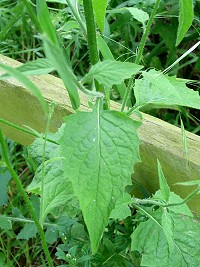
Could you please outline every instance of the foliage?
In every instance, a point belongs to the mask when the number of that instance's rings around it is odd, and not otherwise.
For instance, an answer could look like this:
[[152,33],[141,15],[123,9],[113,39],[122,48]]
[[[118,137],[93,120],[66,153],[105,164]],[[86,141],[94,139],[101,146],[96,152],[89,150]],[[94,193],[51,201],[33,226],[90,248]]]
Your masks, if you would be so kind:
[[[169,0],[137,1],[122,1],[118,0],[104,1],[99,6],[99,1],[92,0],[76,1],[67,0],[47,1],[53,3],[48,5],[44,0],[37,0],[35,6],[27,0],[13,6],[9,3],[3,17],[2,25],[6,24],[7,14],[13,11],[25,14],[21,22],[13,16],[12,23],[19,23],[24,26],[26,17],[34,24],[31,28],[35,33],[34,39],[41,47],[41,58],[35,60],[35,51],[31,57],[34,61],[25,63],[22,67],[14,69],[2,64],[0,66],[6,73],[0,77],[2,79],[12,76],[24,84],[39,100],[47,115],[47,126],[44,134],[35,133],[39,137],[29,146],[27,161],[34,177],[28,186],[23,187],[16,167],[12,165],[12,160],[0,130],[1,152],[1,165],[8,168],[10,175],[1,167],[0,178],[5,180],[0,186],[3,191],[1,206],[4,211],[0,219],[0,227],[3,231],[1,241],[3,247],[0,262],[6,262],[5,244],[4,240],[16,239],[16,244],[24,245],[27,241],[35,243],[40,235],[46,260],[41,255],[41,262],[37,265],[84,266],[162,266],[196,266],[200,264],[199,223],[185,203],[199,192],[199,183],[195,184],[197,188],[184,199],[171,192],[158,161],[158,172],[160,188],[151,198],[139,199],[132,195],[128,194],[127,187],[131,182],[132,167],[140,160],[139,151],[140,141],[137,134],[137,130],[141,123],[129,117],[140,109],[171,108],[181,110],[185,107],[200,109],[200,98],[198,93],[188,88],[188,80],[180,79],[176,77],[181,67],[176,59],[179,51],[176,47],[187,38],[186,34],[193,22],[194,5],[192,1],[179,1],[179,5]],[[56,134],[48,134],[51,117],[53,113],[52,105],[48,109],[39,89],[25,76],[48,73],[53,71],[63,80],[75,113],[65,118],[65,122]],[[3,209],[8,201],[8,192],[11,174],[28,208]],[[161,49],[157,49],[157,43],[153,44],[154,48],[149,51],[148,34],[159,34]],[[80,104],[80,91],[88,97],[88,112],[78,111]],[[123,103],[121,111],[110,110],[110,101],[114,98]],[[175,61],[178,65],[173,76],[166,75],[164,69]],[[170,52],[163,63],[158,57],[167,47]],[[47,242],[50,249],[50,244],[56,244],[57,252],[53,252],[57,258],[50,256]],[[0,35],[0,39],[13,29],[9,25]],[[20,229],[13,229],[14,221],[20,222]],[[171,42],[169,38],[171,32],[176,37]],[[160,71],[146,68],[159,66]],[[19,256],[13,257],[10,251],[13,263]],[[170,20],[171,24],[165,27],[165,22]],[[71,56],[74,45],[75,56]],[[24,258],[30,258],[29,251]],[[96,23],[101,33],[97,33]],[[32,262],[26,260],[27,267]],[[163,15],[165,20],[159,23]],[[31,194],[30,199],[25,191]],[[171,10],[166,11],[169,4]],[[84,63],[80,62],[87,57]],[[172,19],[167,17],[172,14]]]

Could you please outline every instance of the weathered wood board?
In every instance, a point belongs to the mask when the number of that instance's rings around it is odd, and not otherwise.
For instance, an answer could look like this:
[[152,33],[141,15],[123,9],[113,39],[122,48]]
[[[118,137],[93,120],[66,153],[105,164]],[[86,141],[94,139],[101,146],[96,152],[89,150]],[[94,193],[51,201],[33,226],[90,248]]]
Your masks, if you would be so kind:
[[[182,140],[181,129],[151,116],[143,114],[143,123],[139,130],[139,135],[143,143],[141,146],[141,163],[135,164],[133,177],[149,190],[150,192],[154,192],[158,187],[157,163],[157,159],[159,159],[166,177],[173,191],[180,194],[183,197],[194,189],[172,185],[177,182],[200,179],[200,137],[187,132],[187,139],[189,162],[185,159]],[[26,89],[18,82],[13,79],[4,81],[0,81],[0,118],[24,127],[28,126],[40,132],[44,131],[46,120],[42,109],[37,99]],[[71,114],[73,111],[71,107],[68,95],[61,80],[51,75],[44,75],[32,78],[33,82],[40,88],[43,95],[47,102],[55,101],[57,105],[52,119],[51,128],[52,133],[61,125],[64,116]],[[6,136],[22,144],[27,145],[33,141],[33,137],[21,131],[15,129],[5,124],[0,122],[0,126]],[[189,202],[189,204],[193,211],[200,213],[200,197],[199,195]],[[20,63],[4,56],[0,55],[0,62],[12,66],[18,66]],[[87,99],[84,95],[81,95],[81,110],[88,110]],[[113,109],[120,109],[120,105],[113,102],[111,105]],[[0,69],[0,74],[4,73]]]

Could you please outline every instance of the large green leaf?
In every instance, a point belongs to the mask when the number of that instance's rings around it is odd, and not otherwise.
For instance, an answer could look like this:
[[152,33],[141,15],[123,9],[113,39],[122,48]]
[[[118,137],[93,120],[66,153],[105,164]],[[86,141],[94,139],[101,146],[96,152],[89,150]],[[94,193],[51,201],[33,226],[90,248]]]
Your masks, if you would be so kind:
[[198,220],[194,220],[193,218],[181,215],[174,214],[172,215],[173,221],[173,237],[174,247],[173,251],[169,250],[169,245],[163,228],[161,224],[162,218],[162,213],[159,209],[158,211],[154,212],[152,218],[146,221],[139,224],[139,225],[133,233],[131,237],[132,241],[132,251],[139,251],[142,257],[141,266],[156,267],[164,267],[175,266],[180,267],[195,266],[200,266],[200,225]]
[[150,70],[149,72],[143,72],[143,78],[135,81],[134,91],[136,99],[136,107],[142,107],[147,108],[150,106],[151,108],[156,107],[164,107],[169,106],[173,107],[180,106],[192,107],[193,108],[200,109],[200,97],[198,92],[191,89],[187,88],[185,81],[179,80],[175,77],[170,77],[166,76],[159,72],[154,70]]
[[104,25],[106,9],[108,1],[109,0],[100,0],[102,1],[96,0],[92,0],[93,4],[94,13],[97,24],[102,34],[103,32],[104,34]]
[[143,67],[134,63],[127,62],[123,62],[112,60],[106,60],[102,62],[99,62],[93,66],[87,75],[83,78],[83,82],[85,82],[93,78],[94,78],[101,84],[108,86],[108,87],[112,87],[113,84],[121,84],[124,80],[129,78],[134,74],[135,74],[140,71]]
[[63,136],[61,139],[62,154],[65,158],[64,165],[64,170],[66,179],[70,179],[73,185],[74,193],[79,199],[81,209],[89,232],[93,254],[96,252],[105,227],[107,225],[110,214],[118,200],[123,197],[125,186],[131,183],[131,175],[134,164],[139,161],[139,146],[140,142],[137,136],[135,128],[138,124],[123,113],[114,111],[101,110],[95,106],[92,112],[79,112],[66,118],[66,124]]
[[194,15],[193,8],[193,0],[179,0],[180,11],[179,12],[179,23],[177,35],[176,44],[177,45],[181,42],[192,23]]

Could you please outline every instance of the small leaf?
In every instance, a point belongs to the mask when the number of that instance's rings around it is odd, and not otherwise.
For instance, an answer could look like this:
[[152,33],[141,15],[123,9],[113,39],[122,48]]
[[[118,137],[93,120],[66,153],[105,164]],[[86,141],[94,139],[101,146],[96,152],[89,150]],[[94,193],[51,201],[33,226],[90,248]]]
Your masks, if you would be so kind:
[[35,238],[37,233],[37,228],[34,223],[26,223],[24,227],[22,229],[17,236],[17,239],[21,239],[28,240],[31,238]]
[[75,21],[72,20],[68,21],[61,27],[62,31],[66,31],[67,32],[73,30],[71,29],[75,29],[79,28],[79,24]]
[[[0,68],[1,68],[5,71],[11,76],[18,80],[20,82],[29,90],[37,97],[45,111],[47,111],[47,106],[45,101],[40,91],[33,82],[29,79],[23,74],[16,69],[3,64],[0,64]],[[0,80],[4,79],[1,75]]]
[[131,246],[133,251],[137,251],[141,254],[142,258],[140,266],[157,267],[182,266],[180,267],[195,266],[200,266],[200,226],[199,221],[192,219],[194,218],[178,215],[171,215],[173,219],[174,223],[174,250],[169,252],[169,245],[162,227],[160,227],[160,224],[162,216],[162,210],[157,210],[154,214],[154,220],[149,219],[145,222],[140,223],[138,227],[134,231],[131,237],[132,241]]
[[169,77],[159,72],[154,70],[150,70],[149,72],[143,72],[143,78],[135,81],[134,91],[136,99],[136,107],[148,107],[149,104],[152,109],[155,106],[164,107],[169,107],[183,106],[195,108],[200,110],[200,97],[198,92],[191,89],[187,88],[184,81],[180,81],[174,77]]
[[176,42],[176,46],[181,42],[192,23],[194,15],[193,8],[193,0],[179,0],[180,11],[179,12],[179,24],[178,29]]
[[132,201],[131,200],[131,196],[129,194],[125,193],[124,197],[117,202],[114,210],[112,210],[110,217],[111,218],[116,220],[120,220],[120,221],[125,219],[129,216],[131,216],[131,211],[129,205]]
[[[42,59],[33,60],[35,61],[28,62],[16,68],[16,70],[20,71],[22,73],[27,76],[35,75],[39,75],[46,74],[51,72],[56,69],[49,63],[49,61],[45,58],[40,58]],[[6,79],[11,77],[11,75],[7,74],[5,74],[0,77],[5,78],[7,78]]]
[[8,200],[8,184],[12,177],[13,176],[11,176],[9,171],[5,171],[4,173],[0,174],[0,207],[2,207],[2,206],[7,204]]
[[[112,53],[104,39],[99,35],[97,35],[97,42],[98,48],[100,51],[105,61],[106,60],[114,60],[114,55],[113,57]],[[122,99],[123,99],[126,89],[126,86],[124,82],[123,82],[120,84],[116,85],[117,88]]]
[[0,229],[4,230],[8,230],[12,229],[12,225],[10,220],[4,215],[0,215]]
[[137,136],[136,131],[137,123],[123,113],[114,111],[102,110],[96,107],[92,112],[77,112],[73,115],[66,117],[66,127],[61,141],[62,156],[65,157],[64,166],[65,179],[69,179],[72,182],[74,193],[79,199],[80,205],[89,234],[91,242],[92,252],[96,252],[105,227],[107,225],[111,212],[114,208],[116,203],[124,194],[125,186],[131,183],[131,176],[133,165],[140,160],[139,153],[139,146],[140,142]]
[[102,34],[103,32],[104,34],[104,23],[105,19],[106,9],[108,2],[108,0],[100,0],[102,1],[96,0],[92,0],[93,4],[94,13],[97,24]]
[[121,84],[124,80],[129,78],[133,75],[139,72],[143,67],[139,65],[133,63],[116,61],[114,60],[106,60],[102,62],[99,62],[92,67],[88,74],[84,77],[82,82],[85,82],[89,80],[94,78],[101,84],[105,85],[111,88],[113,84]]
[[168,201],[169,199],[170,193],[170,189],[168,185],[165,177],[160,164],[159,160],[157,161],[158,163],[158,170],[159,182],[161,195],[163,200]]
[[145,25],[146,21],[149,20],[149,16],[148,13],[147,13],[144,11],[140,9],[133,7],[127,7],[126,10],[130,12],[134,19],[135,19],[140,22],[144,25]]

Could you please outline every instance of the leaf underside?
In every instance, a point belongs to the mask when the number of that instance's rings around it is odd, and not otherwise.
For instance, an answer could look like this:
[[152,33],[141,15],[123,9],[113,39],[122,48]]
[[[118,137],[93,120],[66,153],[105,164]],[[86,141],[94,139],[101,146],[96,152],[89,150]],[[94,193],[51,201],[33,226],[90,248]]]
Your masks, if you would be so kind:
[[138,138],[135,129],[138,124],[121,112],[97,110],[95,107],[92,112],[79,112],[66,118],[66,124],[63,137],[61,138],[62,156],[65,157],[64,166],[65,177],[70,179],[73,186],[74,194],[78,197],[85,222],[89,232],[93,254],[97,251],[98,246],[105,227],[107,225],[110,214],[114,208],[117,200],[123,197],[125,186],[131,183],[131,175],[134,163],[139,162],[139,146],[140,142]]

